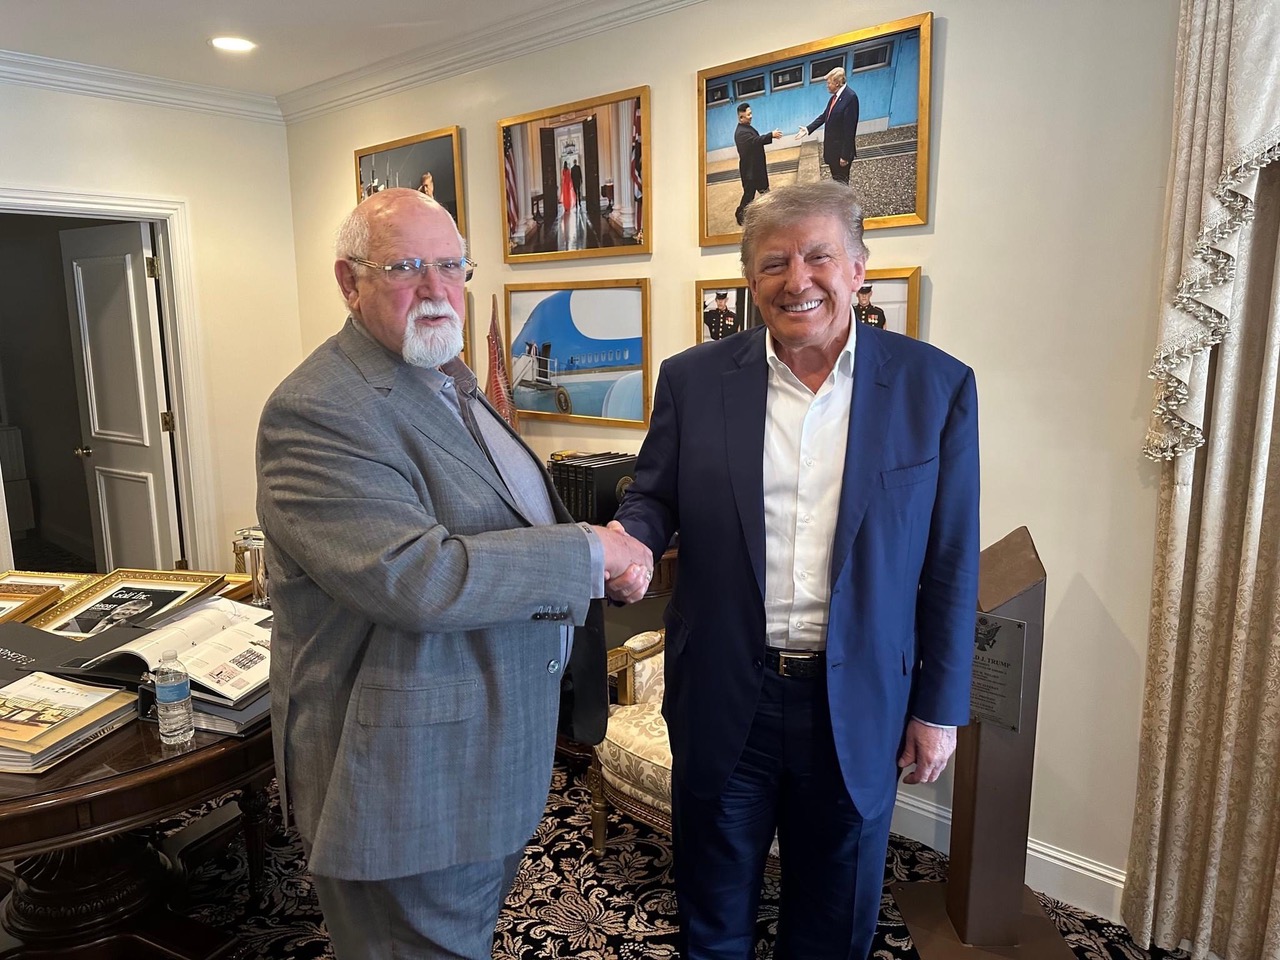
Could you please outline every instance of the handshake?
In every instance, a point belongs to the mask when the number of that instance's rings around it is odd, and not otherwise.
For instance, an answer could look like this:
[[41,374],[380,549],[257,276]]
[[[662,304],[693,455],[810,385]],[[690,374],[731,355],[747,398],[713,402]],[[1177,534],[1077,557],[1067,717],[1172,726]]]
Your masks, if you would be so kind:
[[612,520],[606,527],[594,526],[590,529],[600,540],[604,549],[605,577],[605,589],[609,598],[620,603],[629,604],[641,599],[647,591],[652,578],[654,561],[651,551],[643,544],[628,534],[620,523]]

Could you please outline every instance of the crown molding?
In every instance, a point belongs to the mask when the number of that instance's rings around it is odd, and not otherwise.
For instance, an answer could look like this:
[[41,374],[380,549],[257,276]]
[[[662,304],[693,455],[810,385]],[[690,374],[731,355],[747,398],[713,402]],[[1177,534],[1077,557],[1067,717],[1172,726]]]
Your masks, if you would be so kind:
[[0,82],[13,83],[71,93],[129,102],[144,103],[281,125],[284,119],[276,99],[268,96],[170,80],[108,68],[0,50]]
[[588,0],[515,20],[463,36],[440,49],[421,49],[334,77],[280,96],[278,102],[286,124],[310,119],[516,58],[703,2],[705,0]]

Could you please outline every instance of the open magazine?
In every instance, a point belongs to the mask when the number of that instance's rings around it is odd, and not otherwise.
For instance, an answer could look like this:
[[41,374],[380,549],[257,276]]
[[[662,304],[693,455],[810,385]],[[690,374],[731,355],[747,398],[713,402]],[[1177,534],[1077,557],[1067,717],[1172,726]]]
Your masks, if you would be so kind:
[[83,671],[127,671],[130,660],[138,663],[137,671],[157,669],[164,651],[174,649],[190,676],[193,697],[214,703],[235,706],[260,694],[268,682],[272,611],[220,598],[214,598],[199,605],[182,616],[85,662]]

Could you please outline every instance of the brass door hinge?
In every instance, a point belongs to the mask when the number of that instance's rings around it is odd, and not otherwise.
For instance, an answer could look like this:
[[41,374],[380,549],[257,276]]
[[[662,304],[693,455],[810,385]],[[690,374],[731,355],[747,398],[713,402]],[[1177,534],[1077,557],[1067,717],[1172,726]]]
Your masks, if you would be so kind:
[[161,429],[165,432],[174,432],[175,428],[175,421],[174,414],[170,411],[165,411],[160,414]]
[[153,256],[144,257],[145,263],[145,270],[147,278],[159,278],[159,267],[158,258]]

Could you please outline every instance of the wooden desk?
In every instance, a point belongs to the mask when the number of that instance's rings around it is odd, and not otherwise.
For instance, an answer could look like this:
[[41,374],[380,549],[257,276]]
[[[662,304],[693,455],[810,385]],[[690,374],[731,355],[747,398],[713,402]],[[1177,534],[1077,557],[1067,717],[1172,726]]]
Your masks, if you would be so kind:
[[[225,836],[240,815],[248,847],[252,890],[260,894],[268,804],[265,789],[274,771],[269,725],[243,740],[199,732],[183,748],[162,745],[155,723],[134,722],[39,777],[0,774],[0,860],[14,860],[13,889],[0,908],[0,960],[48,960],[73,956],[78,960],[233,960],[242,949],[235,937],[169,911],[167,903],[184,889],[187,865],[213,838]],[[161,843],[147,827],[199,803],[236,789],[242,790],[239,807],[230,803]]]

